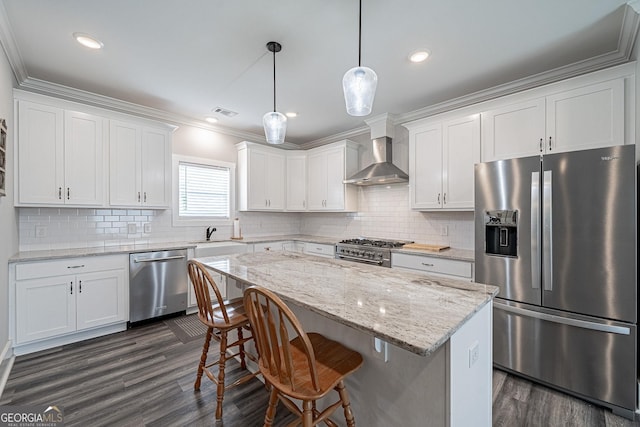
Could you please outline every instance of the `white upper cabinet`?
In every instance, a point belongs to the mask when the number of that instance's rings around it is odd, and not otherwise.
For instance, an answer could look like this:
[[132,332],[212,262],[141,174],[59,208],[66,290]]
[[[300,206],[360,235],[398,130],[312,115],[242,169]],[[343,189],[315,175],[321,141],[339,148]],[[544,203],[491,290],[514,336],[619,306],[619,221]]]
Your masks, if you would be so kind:
[[625,96],[624,77],[587,85],[498,107],[482,113],[482,161],[488,161],[586,149],[625,144]]
[[64,162],[66,194],[65,203],[84,205],[104,205],[105,168],[104,166],[105,160],[103,128],[106,119],[85,113],[66,111],[65,115]]
[[545,98],[536,98],[526,101],[501,107],[482,113],[482,161],[488,161],[524,157],[539,154],[541,148],[544,144],[545,130]]
[[259,145],[254,143],[243,142],[237,145],[238,151],[238,205],[240,211],[283,211],[285,207],[285,197],[286,157],[283,150]]
[[358,195],[356,186],[344,184],[343,181],[358,171],[358,145],[350,141],[346,140],[309,150],[307,156],[307,187],[308,211],[356,211],[358,204],[357,199]]
[[171,132],[161,124],[49,97],[16,90],[17,140],[15,179],[15,206],[45,206],[94,207],[103,206],[165,208],[170,207],[171,187]]
[[50,205],[101,206],[105,204],[104,191],[105,186],[104,175],[105,149],[103,129],[105,119],[98,116],[72,111],[66,111],[61,108],[27,101],[18,101],[18,142],[17,146],[18,164],[16,171],[17,193],[16,206]]
[[142,144],[141,148],[142,174],[141,178],[142,188],[142,205],[148,207],[168,207],[171,203],[171,140],[169,132],[162,129],[157,129],[146,127],[142,127]]
[[156,207],[161,208],[170,206],[170,171],[171,141],[169,133],[165,130],[149,128],[134,122],[112,121],[110,123],[110,205],[128,207]]
[[304,152],[295,152],[291,153],[287,153],[286,162],[286,210],[291,211],[305,211],[307,207],[306,171],[307,157]]
[[421,120],[404,125],[410,130],[409,167],[411,208],[419,210],[474,210],[474,164],[480,162],[480,118],[478,114],[440,120]]
[[547,132],[545,148],[545,153],[568,151],[610,146],[621,145],[625,144],[624,133],[624,79],[617,79],[547,96],[546,101]]

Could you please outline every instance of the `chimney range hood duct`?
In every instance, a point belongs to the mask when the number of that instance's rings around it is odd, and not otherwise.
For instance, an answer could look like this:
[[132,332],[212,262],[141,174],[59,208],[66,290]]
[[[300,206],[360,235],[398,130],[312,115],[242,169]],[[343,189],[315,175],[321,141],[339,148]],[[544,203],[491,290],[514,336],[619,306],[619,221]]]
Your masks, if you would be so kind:
[[364,186],[373,185],[378,185],[407,182],[409,178],[407,174],[392,163],[392,140],[389,136],[373,139],[373,153],[375,162],[342,182],[346,184],[352,184]]

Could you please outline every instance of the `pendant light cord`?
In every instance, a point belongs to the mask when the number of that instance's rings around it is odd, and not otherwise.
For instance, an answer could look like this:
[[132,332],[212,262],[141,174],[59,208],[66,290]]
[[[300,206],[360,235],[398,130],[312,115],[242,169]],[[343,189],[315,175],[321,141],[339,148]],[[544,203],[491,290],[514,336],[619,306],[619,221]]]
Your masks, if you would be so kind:
[[274,48],[273,55],[273,78],[274,96],[273,111],[276,112],[276,68],[275,59],[276,53]]
[[362,8],[362,0],[359,0],[359,44],[358,63],[358,67],[362,66],[361,65],[361,39],[362,39],[361,35],[362,17],[362,12],[361,14]]

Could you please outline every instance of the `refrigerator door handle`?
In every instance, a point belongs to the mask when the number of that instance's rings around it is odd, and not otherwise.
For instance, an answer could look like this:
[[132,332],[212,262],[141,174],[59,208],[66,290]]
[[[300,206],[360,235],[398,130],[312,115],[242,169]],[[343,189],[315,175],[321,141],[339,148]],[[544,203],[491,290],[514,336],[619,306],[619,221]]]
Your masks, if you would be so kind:
[[553,246],[552,235],[552,219],[553,215],[552,204],[552,170],[545,170],[543,176],[543,229],[542,250],[543,284],[543,289],[546,291],[553,291],[553,277],[552,250]]
[[551,322],[592,330],[623,335],[630,335],[630,328],[626,327],[611,325],[569,318],[525,309],[504,304],[494,301],[494,308],[515,314],[522,315],[528,317]]
[[539,190],[540,176],[539,172],[532,172],[531,181],[531,260],[532,282],[532,289],[539,289],[540,279],[540,258],[539,254],[540,230],[540,192]]

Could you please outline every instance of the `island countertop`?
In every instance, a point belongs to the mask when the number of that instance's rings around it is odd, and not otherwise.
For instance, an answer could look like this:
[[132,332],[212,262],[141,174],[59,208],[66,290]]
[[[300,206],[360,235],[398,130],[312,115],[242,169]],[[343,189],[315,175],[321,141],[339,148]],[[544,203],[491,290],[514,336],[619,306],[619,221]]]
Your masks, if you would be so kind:
[[475,313],[492,300],[498,291],[498,287],[439,277],[433,277],[358,263],[324,258],[293,252],[270,251],[261,253],[248,253],[198,258],[208,268],[239,281],[249,284],[262,286],[276,293],[286,301],[305,308],[340,323],[373,335],[406,350],[422,356],[428,356],[446,342]]

